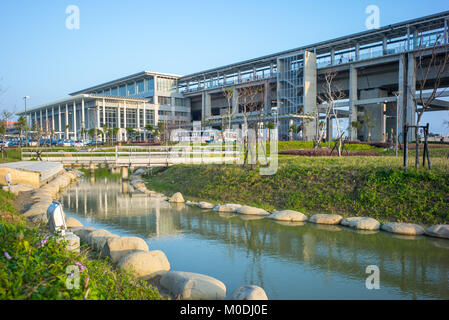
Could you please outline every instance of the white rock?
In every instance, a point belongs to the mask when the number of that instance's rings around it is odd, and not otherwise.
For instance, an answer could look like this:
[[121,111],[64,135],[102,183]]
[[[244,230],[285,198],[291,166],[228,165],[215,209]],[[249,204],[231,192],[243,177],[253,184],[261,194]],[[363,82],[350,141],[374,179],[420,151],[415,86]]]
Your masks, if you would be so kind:
[[137,169],[134,173],[134,174],[139,175],[145,175],[146,173],[146,171],[144,169],[141,168]]
[[432,226],[425,230],[425,234],[429,236],[449,239],[449,225],[447,224],[440,224]]
[[346,217],[348,218],[343,218],[340,223],[340,224],[344,226],[348,226],[349,227],[351,222],[360,220],[361,219],[363,218],[361,217]]
[[170,199],[169,197],[169,202],[179,203],[183,203],[184,201],[184,199],[181,193],[179,192],[175,193]]
[[119,268],[128,270],[132,270],[135,275],[140,278],[144,280],[149,280],[155,277],[163,274],[170,271],[170,265],[166,256],[162,251],[158,250],[154,250],[152,251],[134,251],[127,254],[120,259],[117,266]]
[[103,229],[98,229],[94,231],[93,231],[87,235],[87,243],[95,250],[101,250],[102,247],[106,241],[108,239],[112,237],[117,237],[119,236],[115,235],[108,231]]
[[232,213],[238,212],[238,210],[243,206],[239,204],[224,204],[222,205],[216,205],[218,206],[214,207],[214,211],[221,212],[234,212]]
[[74,218],[70,217],[67,219],[66,220],[66,224],[67,228],[82,227],[83,227],[83,224],[78,220]]
[[199,208],[204,209],[212,209],[216,206],[210,203],[206,202],[202,201],[204,202],[199,202],[198,205]]
[[381,225],[381,229],[387,232],[398,234],[407,235],[422,235],[425,231],[422,227],[416,224],[408,223],[388,222],[390,223],[385,223]]
[[89,226],[85,226],[81,227],[77,227],[71,228],[71,232],[72,232],[80,237],[81,242],[86,243],[87,243],[88,235],[92,232],[96,230],[98,230],[93,227]]
[[239,208],[237,212],[241,214],[248,215],[249,215],[268,216],[270,213],[262,209],[249,206],[243,206]]
[[278,211],[273,213],[267,218],[280,221],[301,222],[307,220],[307,216],[300,212],[295,211],[291,210],[281,210],[283,211]]
[[27,184],[16,184],[18,185],[4,186],[2,188],[3,190],[8,191],[16,195],[17,195],[21,192],[26,192],[31,191],[35,189],[36,188],[32,186]]
[[114,264],[118,262],[124,256],[134,251],[148,251],[149,249],[147,244],[142,238],[136,237],[117,237],[115,238],[109,238],[105,241],[101,251],[102,256],[106,256],[111,258],[111,259]]
[[316,214],[312,216],[311,216],[308,221],[314,223],[318,224],[322,224],[335,225],[340,223],[340,222],[343,218],[342,216],[334,214]]
[[368,217],[352,217],[350,218],[345,218],[340,221],[341,225],[343,225],[359,230],[367,230],[372,231],[379,230],[380,226],[380,223],[375,219]]
[[48,219],[46,214],[38,214],[33,216],[27,217],[35,224],[46,224],[48,223]]
[[67,250],[77,252],[79,253],[80,251],[80,239],[78,236],[71,232],[66,232],[65,235],[57,239],[57,241],[61,241],[63,240],[67,242],[66,246]]
[[261,287],[253,285],[245,285],[247,286],[242,286],[236,289],[232,294],[230,298],[230,300],[268,300],[268,298],[265,292]]
[[226,294],[226,286],[220,281],[210,276],[189,272],[171,271],[164,274],[160,279],[160,284],[177,298],[185,300],[220,300],[225,298]]

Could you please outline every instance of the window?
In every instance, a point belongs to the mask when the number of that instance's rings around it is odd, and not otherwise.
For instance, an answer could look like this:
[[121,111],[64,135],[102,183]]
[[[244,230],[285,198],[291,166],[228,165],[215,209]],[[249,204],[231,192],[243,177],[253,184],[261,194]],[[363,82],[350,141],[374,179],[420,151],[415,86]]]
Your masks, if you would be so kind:
[[111,95],[113,96],[117,96],[118,94],[118,89],[119,88],[115,87],[111,89]]
[[134,83],[129,84],[127,85],[128,91],[128,96],[134,95],[135,93],[135,87]]
[[146,80],[146,92],[150,92],[150,93],[154,92],[154,78],[150,78]]
[[104,89],[103,95],[108,96],[110,96],[110,89],[106,89],[105,91]]
[[182,106],[186,107],[187,105],[187,100],[183,98],[175,98],[175,106]]
[[142,80],[138,82],[137,83],[137,93],[143,93],[144,91],[144,81]]
[[126,96],[126,87],[127,86],[123,85],[121,87],[120,85],[119,92],[119,96]]
[[159,104],[164,105],[171,105],[171,99],[172,98],[168,97],[159,96],[158,98]]
[[175,85],[175,81],[174,79],[162,78],[157,78],[157,90],[160,91],[165,92],[169,92],[173,90]]

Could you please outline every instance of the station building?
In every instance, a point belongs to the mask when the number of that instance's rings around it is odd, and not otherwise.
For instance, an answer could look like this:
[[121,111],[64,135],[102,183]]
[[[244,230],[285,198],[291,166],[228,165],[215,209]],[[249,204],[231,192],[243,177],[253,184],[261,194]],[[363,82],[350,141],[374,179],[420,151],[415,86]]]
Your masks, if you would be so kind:
[[[162,121],[174,128],[191,128],[198,125],[221,128],[223,119],[230,110],[232,114],[232,127],[242,127],[245,116],[260,121],[260,125],[269,121],[278,121],[280,139],[312,140],[317,133],[316,121],[306,120],[316,115],[325,122],[327,136],[332,138],[337,119],[346,119],[349,140],[367,141],[369,132],[371,141],[386,141],[389,134],[401,133],[404,123],[415,124],[417,85],[422,80],[422,75],[416,72],[416,52],[422,52],[429,57],[433,51],[441,58],[449,51],[448,27],[449,11],[436,14],[305,46],[183,76],[145,71],[75,92],[63,99],[18,113],[27,115],[29,123],[36,123],[45,129],[52,130],[62,138],[78,139],[82,131],[95,128],[101,129],[104,125],[120,128],[117,139],[126,140],[126,128],[135,128],[140,139],[144,139],[145,126],[149,124],[156,126]],[[325,94],[325,74],[336,73],[334,83],[345,96],[335,103],[338,109],[336,115],[329,119],[325,117],[325,106],[319,97]],[[424,89],[431,89],[437,79],[441,88],[449,87],[449,70],[445,69],[438,80],[433,69]],[[249,114],[243,93],[247,87],[259,87],[259,91],[252,99],[253,108]],[[430,111],[449,110],[449,103],[439,97],[430,104]],[[363,120],[368,111],[374,120],[375,126],[369,130]],[[409,140],[413,139],[414,131],[409,131]],[[225,90],[231,90],[231,96],[225,96]],[[292,132],[292,126],[299,128],[298,132]],[[353,123],[361,122],[358,129]]]

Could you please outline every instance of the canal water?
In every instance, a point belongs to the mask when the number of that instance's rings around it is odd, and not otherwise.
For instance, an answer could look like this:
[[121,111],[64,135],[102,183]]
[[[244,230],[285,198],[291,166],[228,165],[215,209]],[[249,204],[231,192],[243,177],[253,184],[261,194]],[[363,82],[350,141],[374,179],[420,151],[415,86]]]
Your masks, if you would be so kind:
[[[137,236],[146,240],[151,250],[162,250],[166,255],[173,270],[206,274],[222,281],[226,285],[228,296],[240,285],[255,284],[265,289],[269,299],[449,299],[449,240],[425,237],[411,237],[394,235],[383,232],[358,232],[341,226],[323,226],[305,223],[278,223],[268,219],[207,211],[183,205],[172,205],[165,201],[155,200],[143,194],[128,194],[128,185],[116,179],[100,178],[95,181],[86,179],[80,181],[64,193],[60,198],[67,216],[79,219],[84,225],[106,229],[121,236]],[[367,290],[366,280],[372,273],[367,273],[367,267],[373,265],[379,268],[379,289]]]

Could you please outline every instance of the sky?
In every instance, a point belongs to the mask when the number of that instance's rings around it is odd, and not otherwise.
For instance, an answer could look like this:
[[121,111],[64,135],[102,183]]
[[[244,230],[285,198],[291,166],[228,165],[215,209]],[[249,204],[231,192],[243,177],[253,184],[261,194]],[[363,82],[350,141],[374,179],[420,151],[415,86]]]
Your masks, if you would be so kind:
[[[449,4],[448,0],[416,1],[341,0],[317,1],[287,0],[229,0],[225,1],[209,0],[131,0],[127,1],[101,0],[48,0],[32,1],[0,1],[0,32],[2,43],[0,50],[0,110],[19,111],[24,107],[23,96],[30,96],[27,105],[31,107],[62,98],[73,92],[101,83],[146,70],[184,75],[326,40],[366,30],[365,21],[369,15],[365,11],[368,5],[377,5],[380,10],[380,26],[387,25],[448,10]],[[442,122],[449,120],[449,111],[424,114],[423,123],[430,122],[432,131],[448,135],[449,129]],[[79,9],[80,24],[78,29],[67,29],[66,24],[66,7],[75,4]]]

